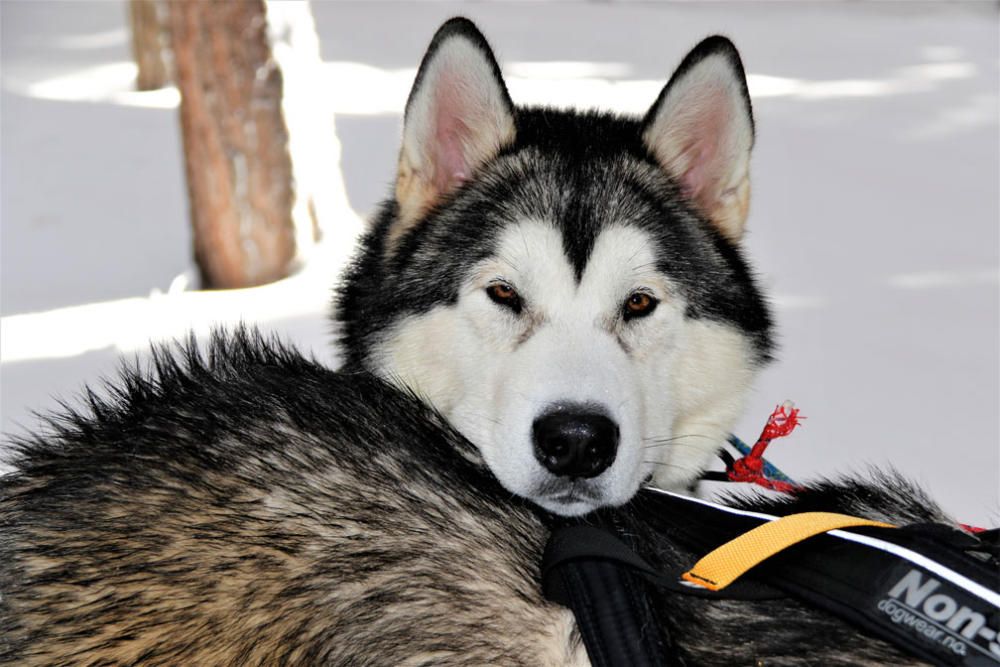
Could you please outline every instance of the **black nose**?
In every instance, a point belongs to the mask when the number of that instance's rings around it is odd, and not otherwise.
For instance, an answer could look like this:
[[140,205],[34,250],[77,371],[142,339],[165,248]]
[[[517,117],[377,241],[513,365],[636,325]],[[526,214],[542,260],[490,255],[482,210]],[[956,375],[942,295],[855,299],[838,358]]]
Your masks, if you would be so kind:
[[593,412],[567,410],[552,413],[538,418],[533,422],[533,436],[535,456],[547,469],[557,476],[587,478],[595,477],[608,468],[615,459],[619,438],[619,430],[616,423],[604,415]]

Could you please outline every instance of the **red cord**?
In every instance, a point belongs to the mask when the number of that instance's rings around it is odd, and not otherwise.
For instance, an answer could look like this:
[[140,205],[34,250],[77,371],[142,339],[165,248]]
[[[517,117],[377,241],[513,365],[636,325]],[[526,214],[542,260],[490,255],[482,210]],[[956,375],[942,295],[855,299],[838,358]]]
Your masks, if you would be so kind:
[[[770,416],[760,436],[748,454],[734,461],[726,470],[729,481],[752,483],[776,491],[787,493],[795,493],[804,489],[804,487],[787,481],[769,478],[764,471],[764,453],[772,440],[789,435],[800,423],[799,410],[789,401],[776,407]],[[966,524],[959,524],[961,528],[973,534],[985,532],[986,529]]]
[[770,416],[760,436],[748,454],[735,461],[726,471],[729,481],[752,483],[773,490],[786,493],[793,493],[800,491],[803,487],[786,481],[769,478],[764,473],[764,454],[771,440],[789,435],[799,424],[799,411],[790,401],[776,407]]

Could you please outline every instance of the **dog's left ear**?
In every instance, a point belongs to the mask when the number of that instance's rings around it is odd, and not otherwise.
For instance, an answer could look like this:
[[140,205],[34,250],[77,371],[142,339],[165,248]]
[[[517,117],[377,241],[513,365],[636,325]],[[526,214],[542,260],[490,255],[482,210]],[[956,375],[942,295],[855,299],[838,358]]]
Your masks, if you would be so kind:
[[440,27],[435,35],[421,64],[406,107],[396,195],[400,209],[399,222],[391,232],[391,240],[397,238],[420,219],[427,210],[473,175],[485,162],[496,156],[502,146],[513,141],[515,134],[514,109],[496,61],[486,40],[473,23],[465,18],[453,18]]
[[748,211],[750,193],[749,164],[754,138],[752,111],[742,62],[734,45],[725,37],[713,36],[702,41],[684,59],[644,119],[642,137],[647,147],[663,168],[677,180],[705,216],[730,240],[737,241],[741,238]]

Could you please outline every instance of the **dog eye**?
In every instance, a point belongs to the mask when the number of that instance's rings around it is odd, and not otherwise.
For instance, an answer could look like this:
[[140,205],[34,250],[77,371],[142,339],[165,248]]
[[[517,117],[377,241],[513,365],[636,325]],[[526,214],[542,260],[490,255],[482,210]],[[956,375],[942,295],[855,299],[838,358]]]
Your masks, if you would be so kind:
[[650,315],[655,309],[658,303],[657,299],[649,294],[644,292],[633,292],[625,302],[623,315],[625,320],[643,317]]
[[520,313],[522,306],[520,297],[514,288],[508,284],[504,283],[495,283],[490,285],[486,288],[486,292],[490,299],[499,305],[503,306],[510,309],[516,313]]

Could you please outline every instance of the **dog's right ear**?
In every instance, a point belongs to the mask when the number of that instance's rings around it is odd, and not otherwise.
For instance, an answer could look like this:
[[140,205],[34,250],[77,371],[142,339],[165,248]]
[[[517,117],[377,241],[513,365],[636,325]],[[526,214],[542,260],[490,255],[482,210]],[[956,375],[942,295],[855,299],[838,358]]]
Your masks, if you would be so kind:
[[643,121],[643,139],[652,154],[666,171],[676,178],[687,194],[712,224],[735,243],[742,235],[748,209],[750,193],[749,164],[754,138],[754,125],[743,65],[735,47],[726,37],[714,36],[701,41],[684,59]]
[[399,219],[390,231],[390,244],[420,220],[427,210],[467,179],[505,145],[513,141],[515,134],[514,109],[495,58],[485,38],[471,21],[463,18],[452,18],[437,31],[420,66],[406,106],[396,194],[399,210]]

